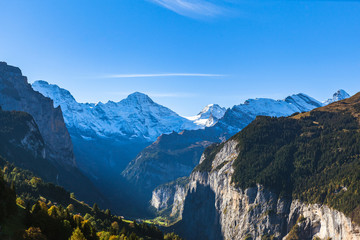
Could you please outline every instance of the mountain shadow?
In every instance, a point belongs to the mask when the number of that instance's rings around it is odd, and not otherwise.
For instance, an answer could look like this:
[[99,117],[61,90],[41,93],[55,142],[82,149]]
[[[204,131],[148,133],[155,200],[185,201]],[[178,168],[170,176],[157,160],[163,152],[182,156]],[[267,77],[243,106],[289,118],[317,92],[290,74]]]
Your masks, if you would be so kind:
[[197,184],[196,191],[194,189],[190,189],[188,193],[184,204],[183,219],[187,219],[181,221],[174,225],[174,230],[182,235],[185,239],[190,240],[200,239],[205,240],[223,240],[220,221],[220,217],[215,207],[215,194],[212,189],[208,186]]

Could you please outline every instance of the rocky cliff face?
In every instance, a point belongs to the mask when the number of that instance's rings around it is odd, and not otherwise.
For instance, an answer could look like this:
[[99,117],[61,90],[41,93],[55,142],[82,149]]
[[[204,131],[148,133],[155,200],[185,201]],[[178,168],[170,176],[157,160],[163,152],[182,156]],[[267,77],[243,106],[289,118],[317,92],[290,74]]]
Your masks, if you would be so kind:
[[[317,237],[321,239],[360,239],[360,227],[352,223],[351,219],[340,212],[324,205],[312,204],[306,204],[296,200],[280,197],[260,185],[256,187],[245,189],[235,188],[231,181],[235,157],[239,154],[236,149],[237,141],[229,141],[223,145],[220,151],[216,154],[209,172],[195,171],[191,174],[187,193],[182,206],[178,208],[183,219],[174,226],[187,239],[224,239],[228,240],[243,239],[262,239],[266,237],[275,237],[279,239],[292,239],[293,234],[297,234],[298,239],[313,239]],[[157,207],[171,204],[169,202],[155,202]],[[167,197],[165,201],[173,198]]]
[[[2,115],[0,133],[0,154],[15,165],[22,168],[30,170],[46,180],[63,186],[68,190],[75,193],[81,199],[86,201],[90,204],[96,202],[104,206],[106,200],[102,196],[89,180],[78,169],[74,158],[72,142],[64,121],[60,107],[54,108],[52,100],[33,90],[26,77],[22,75],[20,68],[7,65],[5,62],[0,62],[0,105],[2,109],[8,111],[1,111]],[[8,112],[16,110],[22,112]]]
[[[202,114],[207,117],[218,111],[218,117],[223,116],[216,124],[204,129],[194,130],[186,130],[180,133],[175,133],[160,136],[158,140],[140,152],[136,158],[132,160],[122,174],[129,182],[141,186],[141,191],[146,191],[153,190],[156,186],[171,181],[179,177],[188,176],[192,170],[199,162],[201,154],[206,147],[212,144],[224,141],[238,132],[252,122],[259,115],[277,117],[288,116],[297,112],[309,111],[324,104],[305,94],[300,93],[298,94],[289,96],[283,100],[277,100],[261,98],[247,100],[242,104],[236,105],[232,108],[227,110],[224,116],[223,109],[216,105],[210,105],[203,110],[198,116]],[[342,94],[336,94],[336,98],[340,99],[348,97],[345,91],[340,91]]]
[[28,130],[25,134],[21,140],[19,145],[28,151],[32,152],[36,158],[37,157],[45,158],[46,156],[45,146],[38,128],[34,120],[32,119],[28,121],[26,123],[27,127],[28,125]]
[[170,216],[175,221],[181,217],[180,215],[183,211],[183,203],[185,199],[188,189],[189,177],[182,177],[172,182],[158,186],[152,193],[151,206],[155,208],[159,212],[166,216]]
[[31,85],[27,83],[27,78],[23,76],[19,68],[7,65],[5,62],[0,62],[0,106],[5,110],[14,110],[28,112],[34,119],[39,128],[41,134],[44,140],[46,152],[46,158],[57,164],[64,166],[75,166],[75,161],[71,139],[63,119],[61,108],[54,108],[52,100],[45,97],[32,89]]
[[[12,112],[0,110],[0,156],[7,159],[11,162],[15,163],[17,166],[32,170],[37,174],[42,175],[47,181],[56,181],[56,169],[50,162],[45,159],[45,145],[43,139],[35,122],[31,115],[23,112],[12,111]],[[41,174],[42,170],[46,174]]]

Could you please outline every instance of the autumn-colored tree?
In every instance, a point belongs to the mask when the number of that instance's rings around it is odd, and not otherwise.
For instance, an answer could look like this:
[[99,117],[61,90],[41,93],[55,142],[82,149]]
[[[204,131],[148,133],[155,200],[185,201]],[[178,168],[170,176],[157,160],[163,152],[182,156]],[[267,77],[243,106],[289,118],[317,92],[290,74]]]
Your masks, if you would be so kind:
[[109,239],[110,240],[119,240],[119,236],[113,235],[111,235]]
[[181,240],[183,239],[174,233],[169,233],[164,236],[164,240]]
[[67,208],[66,209],[71,213],[75,212],[74,211],[74,205],[73,204],[69,204]]
[[84,220],[82,216],[78,214],[76,215],[75,216],[74,214],[73,219],[75,223],[77,227],[78,225],[78,227],[81,226],[82,221]]
[[91,239],[97,239],[96,235],[96,231],[95,230],[92,226],[90,222],[87,220],[83,220],[81,224],[81,228],[83,233],[86,238],[90,240]]
[[105,213],[107,217],[111,217],[111,212],[108,208],[107,210],[106,208]]
[[16,200],[16,203],[21,206],[24,207],[25,207],[26,204],[25,203],[19,196]]
[[77,227],[73,232],[69,240],[87,240],[81,231],[80,228]]
[[110,232],[112,235],[116,235],[119,234],[120,227],[119,226],[118,222],[114,221],[111,225]]
[[98,232],[97,235],[99,238],[99,240],[109,240],[110,236],[111,236],[109,232],[101,231],[103,232]]
[[51,206],[49,210],[48,211],[48,215],[53,218],[55,218],[55,219],[59,217],[60,213],[57,207],[55,206]]
[[46,236],[41,232],[40,228],[30,227],[30,228],[26,230],[23,236],[24,239],[29,240],[47,240]]
[[45,202],[41,201],[39,201],[40,208],[45,212],[48,212],[48,207]]

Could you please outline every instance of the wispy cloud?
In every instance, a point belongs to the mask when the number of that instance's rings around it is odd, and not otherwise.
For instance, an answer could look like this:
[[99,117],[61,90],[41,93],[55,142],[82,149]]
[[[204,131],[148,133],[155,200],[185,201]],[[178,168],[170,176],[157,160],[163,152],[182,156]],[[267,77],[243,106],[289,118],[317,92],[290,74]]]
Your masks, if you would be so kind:
[[[195,97],[198,95],[194,93],[182,92],[168,92],[164,93],[160,92],[144,92],[144,93],[153,98],[182,98]],[[106,94],[114,95],[119,96],[125,97],[132,93],[133,92],[107,92]]]
[[156,77],[221,77],[226,75],[218,74],[214,74],[194,73],[159,73],[157,74],[116,74],[103,76],[103,78],[137,78]]
[[[223,15],[232,16],[236,16],[240,9],[238,8],[240,4],[246,4],[251,3],[251,1],[229,0],[147,0],[168,9],[181,15],[194,18],[203,17],[208,17],[225,16]],[[338,2],[360,2],[360,0],[290,0],[290,2]],[[262,1],[265,3],[270,1]],[[278,2],[273,0],[272,2]]]
[[175,12],[181,15],[187,16],[190,17],[203,16],[212,17],[217,16],[223,14],[226,10],[225,8],[216,3],[207,0],[149,0],[166,8]]

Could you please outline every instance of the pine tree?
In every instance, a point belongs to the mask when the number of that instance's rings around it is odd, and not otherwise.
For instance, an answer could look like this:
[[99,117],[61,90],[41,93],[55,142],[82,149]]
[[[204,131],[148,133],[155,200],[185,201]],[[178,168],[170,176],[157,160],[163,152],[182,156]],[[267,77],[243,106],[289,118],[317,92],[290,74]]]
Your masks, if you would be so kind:
[[106,208],[105,213],[107,216],[107,217],[111,217],[111,213],[109,209],[107,209]]
[[94,213],[95,214],[96,214],[100,211],[97,204],[98,203],[94,203],[92,210]]

